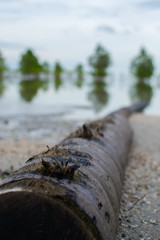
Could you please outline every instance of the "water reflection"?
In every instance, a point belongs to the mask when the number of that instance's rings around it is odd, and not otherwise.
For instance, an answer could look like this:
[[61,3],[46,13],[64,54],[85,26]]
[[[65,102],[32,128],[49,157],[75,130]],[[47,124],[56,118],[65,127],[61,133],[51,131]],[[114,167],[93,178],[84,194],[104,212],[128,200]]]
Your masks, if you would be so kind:
[[28,80],[24,79],[26,80],[21,80],[19,86],[19,91],[21,98],[27,102],[31,102],[33,99],[37,94],[40,88],[41,89],[44,91],[47,91],[48,89],[48,85],[49,81],[47,80],[43,80],[43,81],[39,79],[35,78],[37,79]]
[[145,101],[150,102],[153,96],[153,89],[151,85],[147,83],[142,82],[138,82],[136,83],[131,87],[130,92],[130,97],[132,101],[132,102],[136,102]]
[[77,78],[75,84],[78,88],[82,88],[82,87],[84,83],[84,78],[82,74],[82,76],[78,75],[77,74]]
[[6,89],[5,82],[5,78],[4,80],[3,76],[0,76],[0,97],[2,97]]
[[83,67],[80,63],[79,66],[78,64],[75,70],[76,72],[76,80],[75,85],[79,88],[81,88],[83,86],[84,82],[84,74]]
[[62,74],[58,73],[60,74],[56,73],[58,74],[55,73],[54,76],[54,84],[55,90],[57,90],[58,91],[62,85],[63,83]]
[[91,85],[91,90],[88,94],[88,100],[92,102],[95,112],[99,112],[108,104],[109,98],[109,94],[107,90],[107,86],[108,87],[104,77],[99,77],[95,76]]
[[54,66],[54,82],[55,90],[59,90],[63,83],[62,76],[63,70],[64,72],[63,68],[59,62],[56,62]]
[[[156,85],[153,81],[152,84],[139,82],[133,83],[129,91],[128,90],[130,83],[124,77],[124,83],[120,82],[118,78],[112,79],[109,74],[108,77],[93,77],[93,75],[89,76],[88,74],[79,74],[74,71],[72,75],[65,72],[58,74],[53,73],[49,75],[49,81],[44,79],[45,77],[37,79],[25,79],[20,75],[16,74],[9,77],[5,75],[4,79],[0,78],[0,107],[8,109],[9,103],[16,104],[19,113],[24,104],[20,105],[22,100],[30,104],[30,109],[34,111],[35,105],[41,108],[42,113],[46,111],[46,109],[42,109],[41,103],[44,98],[44,104],[52,113],[51,102],[62,105],[62,104],[71,106],[75,104],[79,106],[84,104],[86,106],[93,106],[94,113],[98,113],[106,108],[109,101],[111,101],[110,106],[115,105],[113,106],[116,110],[118,104],[124,101],[124,105],[129,103],[128,94],[133,102],[145,101],[149,101],[152,99],[154,91],[151,87]],[[36,100],[33,106],[32,105],[32,100]],[[90,114],[89,110],[86,114]],[[155,87],[154,90],[158,91]],[[56,90],[60,90],[55,93]],[[156,97],[159,97],[157,93]],[[18,92],[17,89],[17,84],[18,86]],[[112,98],[110,97],[112,93]],[[124,95],[126,97],[121,97]]]

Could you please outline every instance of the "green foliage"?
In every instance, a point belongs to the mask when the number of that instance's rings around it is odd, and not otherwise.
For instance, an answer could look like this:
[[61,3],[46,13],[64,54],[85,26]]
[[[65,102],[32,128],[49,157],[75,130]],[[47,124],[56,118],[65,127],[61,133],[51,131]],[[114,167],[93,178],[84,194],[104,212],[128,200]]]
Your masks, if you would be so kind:
[[93,74],[97,76],[105,76],[106,74],[106,70],[109,66],[111,63],[110,56],[108,52],[100,45],[98,45],[95,50],[95,53],[91,56],[89,58],[89,64],[93,69]]
[[79,74],[83,74],[83,68],[82,64],[78,64],[75,69],[75,71]]
[[154,66],[153,61],[151,56],[149,56],[144,48],[143,47],[140,51],[139,55],[132,60],[131,65],[131,71],[135,77],[137,77],[140,82],[142,82],[146,80],[147,79],[151,78],[154,72]]
[[42,67],[38,60],[38,58],[33,54],[32,50],[28,49],[21,57],[20,64],[20,70],[22,74],[28,74],[26,75],[30,74],[37,75],[41,72],[42,72]]
[[1,52],[0,50],[0,75],[1,77],[6,69],[5,61]]
[[54,74],[56,74],[57,75],[62,73],[63,71],[63,69],[59,62],[56,62],[54,68]]

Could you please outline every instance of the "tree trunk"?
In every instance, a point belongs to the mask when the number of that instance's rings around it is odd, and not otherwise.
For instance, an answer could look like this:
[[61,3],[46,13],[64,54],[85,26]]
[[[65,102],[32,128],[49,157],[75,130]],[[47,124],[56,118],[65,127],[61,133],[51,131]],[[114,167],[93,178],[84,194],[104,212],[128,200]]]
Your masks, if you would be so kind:
[[34,156],[27,161],[24,167],[18,170],[11,176],[5,179],[0,187],[0,231],[2,239],[18,239],[73,240],[110,240],[115,239],[117,229],[121,192],[128,152],[132,137],[132,131],[127,117],[134,111],[138,111],[143,109],[146,104],[141,104],[119,110],[100,120],[85,124],[57,145],[52,148],[48,147],[47,151]]

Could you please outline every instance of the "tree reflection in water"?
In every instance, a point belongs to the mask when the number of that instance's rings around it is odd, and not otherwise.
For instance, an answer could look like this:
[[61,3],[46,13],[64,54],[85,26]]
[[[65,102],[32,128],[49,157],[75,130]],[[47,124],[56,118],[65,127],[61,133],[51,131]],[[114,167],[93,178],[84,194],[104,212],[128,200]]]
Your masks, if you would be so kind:
[[84,76],[83,67],[80,63],[79,66],[78,64],[75,70],[76,74],[76,79],[75,84],[78,88],[82,88],[82,87],[84,83]]
[[92,102],[95,112],[99,112],[108,104],[109,98],[109,94],[107,90],[107,83],[105,81],[105,77],[94,76],[93,82],[92,82],[91,86],[91,90],[88,94],[88,100]]
[[84,76],[82,72],[82,74],[78,73],[77,73],[75,85],[79,88],[83,88],[82,87],[84,83]]
[[62,85],[63,84],[62,75],[61,73],[57,74],[59,73],[56,74],[55,72],[54,77],[54,86],[56,91],[58,91]]
[[145,101],[150,102],[153,96],[153,89],[151,85],[147,83],[142,82],[138,82],[136,83],[131,87],[130,92],[130,97],[132,101],[132,102],[136,102]]
[[48,85],[49,81],[47,80],[43,80],[43,81],[38,78],[39,79],[35,78],[33,79],[28,79],[30,80],[24,79],[26,80],[21,80],[19,86],[19,91],[21,98],[27,102],[31,102],[33,99],[37,94],[40,88],[41,89],[44,91],[47,91],[48,87]]
[[5,82],[4,84],[5,80],[3,77],[4,76],[0,76],[0,97],[2,97],[6,89]]

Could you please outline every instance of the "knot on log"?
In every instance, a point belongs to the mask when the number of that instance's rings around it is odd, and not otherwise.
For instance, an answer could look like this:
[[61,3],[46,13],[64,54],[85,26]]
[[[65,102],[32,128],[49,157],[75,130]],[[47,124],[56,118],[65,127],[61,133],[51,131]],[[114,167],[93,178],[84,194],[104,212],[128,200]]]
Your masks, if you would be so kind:
[[62,162],[57,162],[53,161],[50,163],[46,161],[46,160],[42,158],[41,166],[40,167],[39,172],[44,175],[52,177],[63,178],[73,179],[75,177],[75,173],[76,171],[80,166],[77,164],[68,165],[69,161],[66,161],[65,164],[62,160]]
[[104,136],[103,131],[106,127],[106,124],[111,123],[109,124],[113,124],[114,122],[112,118],[106,117],[104,119],[98,120],[85,124],[76,131],[75,132],[70,134],[67,138],[85,138],[89,140],[96,138],[99,136],[103,137]]

